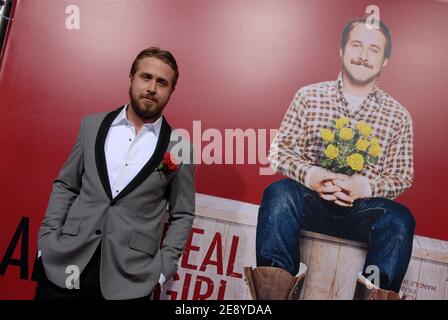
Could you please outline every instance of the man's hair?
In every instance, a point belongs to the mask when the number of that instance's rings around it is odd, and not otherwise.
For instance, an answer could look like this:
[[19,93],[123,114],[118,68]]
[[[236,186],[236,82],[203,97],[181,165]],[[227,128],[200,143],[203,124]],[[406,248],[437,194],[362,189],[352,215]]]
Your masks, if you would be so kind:
[[[343,28],[340,43],[340,48],[344,51],[345,47],[347,44],[349,37],[351,31],[358,25],[366,22],[366,19],[370,16],[365,14],[365,16],[358,18],[351,19]],[[392,41],[391,34],[387,26],[381,21],[379,21],[379,31],[384,35],[386,39],[386,43],[384,53],[384,59],[390,59],[392,48]]]
[[173,91],[174,90],[179,76],[179,73],[177,63],[173,55],[169,51],[163,50],[157,47],[151,47],[141,51],[136,57],[133,62],[131,68],[130,73],[132,77],[137,72],[138,66],[139,61],[145,58],[150,57],[156,58],[164,62],[170,66],[175,73],[172,84]]

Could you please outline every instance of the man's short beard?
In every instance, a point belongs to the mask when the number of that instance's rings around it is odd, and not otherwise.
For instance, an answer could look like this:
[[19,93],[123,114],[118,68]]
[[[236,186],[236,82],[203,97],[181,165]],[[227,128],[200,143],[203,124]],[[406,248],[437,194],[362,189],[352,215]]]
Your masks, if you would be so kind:
[[164,108],[163,107],[165,106],[158,108],[152,112],[145,112],[139,107],[139,103],[138,100],[134,99],[131,88],[129,88],[130,105],[134,112],[141,118],[147,120],[155,119],[159,117],[161,114]]

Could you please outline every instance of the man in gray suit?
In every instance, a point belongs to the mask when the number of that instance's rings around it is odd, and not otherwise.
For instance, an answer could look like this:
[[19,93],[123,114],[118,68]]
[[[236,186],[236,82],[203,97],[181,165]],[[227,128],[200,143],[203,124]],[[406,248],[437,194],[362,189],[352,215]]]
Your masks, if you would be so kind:
[[[155,287],[174,275],[193,223],[195,209],[194,166],[192,161],[175,161],[169,153],[175,145],[171,138],[171,128],[162,113],[175,88],[179,73],[175,59],[170,52],[151,47],[140,52],[133,62],[130,73],[130,103],[112,112],[95,114],[83,118],[79,135],[72,151],[54,183],[47,210],[39,232],[38,246],[40,256],[41,270],[36,293],[36,299],[94,298],[105,299],[148,299]],[[169,227],[163,240],[160,240],[164,214],[169,209]]]

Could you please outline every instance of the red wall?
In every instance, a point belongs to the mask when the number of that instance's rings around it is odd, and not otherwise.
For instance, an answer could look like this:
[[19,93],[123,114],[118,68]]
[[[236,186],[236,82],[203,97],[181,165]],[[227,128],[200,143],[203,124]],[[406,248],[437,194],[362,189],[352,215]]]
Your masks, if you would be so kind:
[[[0,227],[0,260],[4,255],[22,217],[29,217],[29,280],[36,249],[37,231],[45,210],[52,182],[70,151],[78,130],[81,117],[88,113],[110,110],[127,102],[128,74],[132,60],[141,49],[153,45],[171,50],[177,58],[181,73],[178,85],[165,114],[174,127],[192,129],[192,120],[202,120],[202,129],[217,128],[224,132],[225,128],[277,128],[294,94],[299,87],[315,82],[335,79],[340,68],[338,44],[341,29],[349,18],[362,15],[370,1],[228,0],[217,1],[197,0],[110,1],[64,0],[16,1],[15,14],[2,60],[0,74],[1,157],[0,186],[2,223]],[[446,195],[448,150],[446,146],[448,62],[447,24],[448,4],[427,0],[377,1],[383,19],[389,26],[393,36],[392,60],[381,76],[381,86],[405,106],[413,116],[415,129],[415,185],[399,200],[412,209],[417,221],[417,234],[448,240],[448,211],[441,201]],[[263,188],[281,176],[258,176],[259,165],[200,165],[197,172],[197,192],[259,204]],[[19,277],[19,267],[9,266],[4,276],[0,276],[0,298],[30,298],[34,283]],[[65,25],[65,7],[73,4],[78,5],[81,11],[81,30],[66,30]],[[19,245],[13,256],[18,259],[20,255]]]

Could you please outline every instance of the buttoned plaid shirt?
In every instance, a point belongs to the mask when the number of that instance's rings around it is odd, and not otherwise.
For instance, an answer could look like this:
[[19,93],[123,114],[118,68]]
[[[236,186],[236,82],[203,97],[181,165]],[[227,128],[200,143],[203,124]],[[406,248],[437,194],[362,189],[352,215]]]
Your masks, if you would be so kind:
[[376,164],[365,166],[360,174],[368,178],[372,192],[372,197],[396,198],[411,186],[414,174],[413,163],[413,130],[412,119],[408,111],[398,102],[376,85],[357,110],[351,112],[342,92],[343,82],[341,72],[336,81],[330,81],[309,85],[302,88],[295,95],[282,121],[279,129],[271,145],[269,159],[272,169],[305,185],[306,175],[313,166],[318,166],[321,155],[324,149],[324,142],[319,134],[322,128],[334,129],[330,121],[345,116],[349,118],[352,124],[360,121],[364,121],[373,127],[373,136],[378,137],[382,152]]

